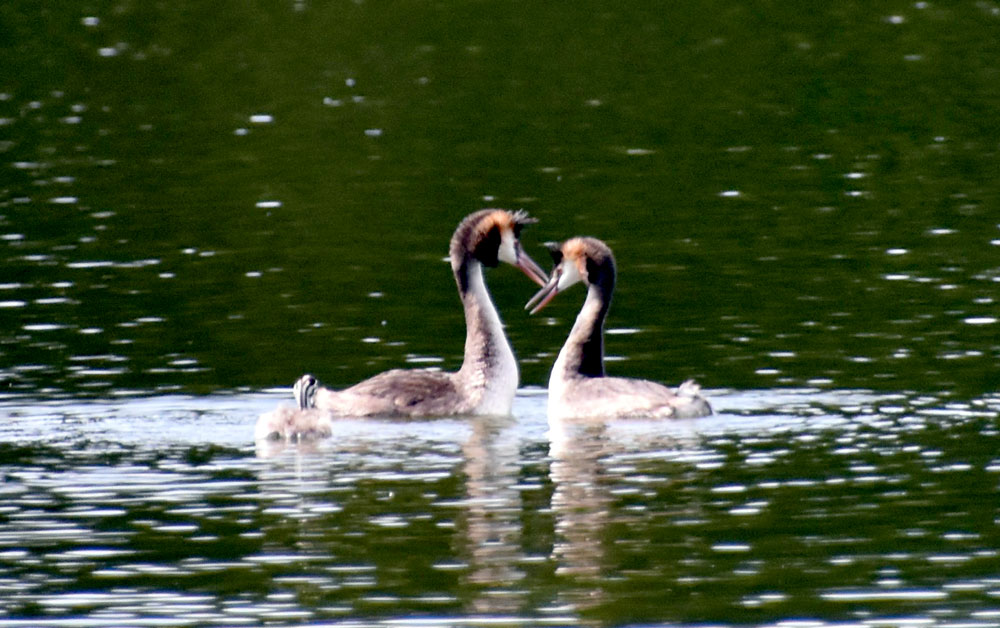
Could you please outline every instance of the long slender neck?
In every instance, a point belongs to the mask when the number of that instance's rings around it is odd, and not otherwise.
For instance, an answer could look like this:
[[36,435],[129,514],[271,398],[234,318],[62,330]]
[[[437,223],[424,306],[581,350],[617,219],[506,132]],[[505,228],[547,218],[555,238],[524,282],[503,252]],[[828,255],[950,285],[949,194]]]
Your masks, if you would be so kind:
[[610,303],[610,297],[598,284],[591,284],[588,289],[586,300],[577,317],[568,337],[561,350],[553,369],[553,376],[559,375],[563,378],[580,376],[589,377],[604,377],[603,325]]
[[517,385],[517,366],[512,349],[507,339],[498,313],[491,299],[484,280],[482,264],[472,256],[466,256],[453,267],[464,309],[467,330],[463,364],[460,370],[461,376],[487,384],[513,377],[513,387]]

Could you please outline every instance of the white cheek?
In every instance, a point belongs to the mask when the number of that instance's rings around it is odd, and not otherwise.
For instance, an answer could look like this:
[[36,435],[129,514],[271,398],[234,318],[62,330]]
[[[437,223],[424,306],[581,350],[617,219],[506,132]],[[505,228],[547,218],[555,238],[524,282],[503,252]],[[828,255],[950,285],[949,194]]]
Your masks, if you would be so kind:
[[498,252],[498,259],[503,262],[510,264],[517,264],[516,239],[511,231],[507,231],[502,233],[500,246]]
[[561,267],[562,269],[557,286],[559,291],[563,291],[582,280],[577,267],[576,264],[563,262]]

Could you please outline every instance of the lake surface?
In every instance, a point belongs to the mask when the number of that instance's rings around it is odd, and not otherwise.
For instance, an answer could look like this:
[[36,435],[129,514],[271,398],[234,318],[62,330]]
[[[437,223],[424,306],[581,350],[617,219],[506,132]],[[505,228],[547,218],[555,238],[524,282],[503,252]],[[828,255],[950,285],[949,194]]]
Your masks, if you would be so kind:
[[[0,626],[271,624],[785,626],[988,626],[1000,623],[1000,211],[1000,6],[995,2],[732,2],[429,3],[315,2],[38,4],[9,0],[0,11]],[[307,447],[257,449],[251,436],[256,415],[291,400],[287,387],[304,371],[337,388],[397,366],[457,368],[462,358],[463,319],[445,256],[452,229],[466,213],[490,206],[526,209],[540,220],[522,234],[526,250],[545,265],[543,242],[593,234],[613,246],[620,270],[606,337],[610,372],[670,382],[699,379],[718,413],[702,421],[615,423],[583,430],[547,424],[544,389],[548,371],[584,296],[578,287],[532,318],[521,308],[536,288],[510,267],[489,272],[488,280],[521,366],[522,389],[510,420],[344,421],[331,439]]]
[[589,427],[547,426],[541,390],[525,390],[517,399],[514,419],[455,419],[409,422],[343,420],[333,437],[308,447],[255,447],[247,440],[253,415],[273,407],[279,395],[164,397],[95,404],[53,402],[7,411],[11,421],[0,441],[4,461],[0,515],[0,626],[388,624],[392,625],[593,625],[994,626],[1000,619],[1000,523],[996,496],[1000,470],[1000,395],[959,402],[928,395],[785,389],[781,391],[711,391],[718,414],[710,419],[670,422],[636,421]]

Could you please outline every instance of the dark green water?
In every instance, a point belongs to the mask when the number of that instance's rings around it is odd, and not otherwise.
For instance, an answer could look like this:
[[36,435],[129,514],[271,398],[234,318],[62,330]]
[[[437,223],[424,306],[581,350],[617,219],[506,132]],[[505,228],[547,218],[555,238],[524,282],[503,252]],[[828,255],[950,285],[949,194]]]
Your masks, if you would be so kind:
[[460,626],[464,625],[853,626],[993,626],[1000,618],[998,479],[1000,475],[1000,397],[961,403],[928,396],[779,390],[716,395],[717,415],[708,420],[620,423],[580,429],[546,425],[543,394],[523,394],[515,403],[516,418],[393,423],[344,419],[332,437],[309,448],[255,450],[248,440],[254,414],[273,407],[277,396],[165,397],[101,404],[53,403],[12,410],[0,441],[0,626],[300,625]]
[[[574,4],[495,2],[34,3],[8,0],[0,12],[0,625],[126,625],[322,622],[636,624],[990,625],[1000,619],[998,547],[1000,216],[1000,6],[995,2],[578,2]],[[522,236],[528,252],[544,263],[543,242],[586,233],[612,245],[621,268],[607,339],[611,372],[675,383],[695,376],[709,392],[719,415],[698,424],[609,426],[594,433],[566,434],[546,426],[542,386],[584,293],[570,291],[534,318],[521,309],[534,287],[508,267],[488,277],[521,365],[523,393],[509,425],[453,421],[397,426],[352,421],[317,451],[256,452],[251,441],[254,417],[289,396],[275,391],[308,370],[337,387],[399,365],[458,367],[462,353],[462,316],[444,255],[453,226],[468,212],[487,206],[525,208],[541,220]]]

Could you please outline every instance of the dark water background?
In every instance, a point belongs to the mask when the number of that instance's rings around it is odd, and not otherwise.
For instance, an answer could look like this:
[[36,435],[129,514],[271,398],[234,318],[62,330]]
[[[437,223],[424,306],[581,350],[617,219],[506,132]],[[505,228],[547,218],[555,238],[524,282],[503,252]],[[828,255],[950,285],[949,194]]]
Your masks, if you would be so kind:
[[[640,624],[990,625],[1000,620],[998,300],[1000,296],[1000,4],[993,2],[437,2],[8,2],[0,12],[0,625],[145,625],[318,622]],[[520,309],[534,287],[508,267],[488,277],[521,365],[523,391],[509,423],[458,420],[396,425],[352,421],[316,451],[256,451],[250,437],[256,414],[288,398],[286,387],[305,370],[338,387],[396,365],[458,367],[462,352],[462,317],[444,256],[453,227],[465,213],[487,206],[526,208],[541,221],[523,233],[526,249],[545,264],[542,242],[586,233],[609,241],[621,267],[607,344],[613,372],[673,382],[694,376],[708,389],[719,414],[699,423],[614,425],[569,433],[546,425],[542,385],[584,293],[570,291],[534,318]]]

